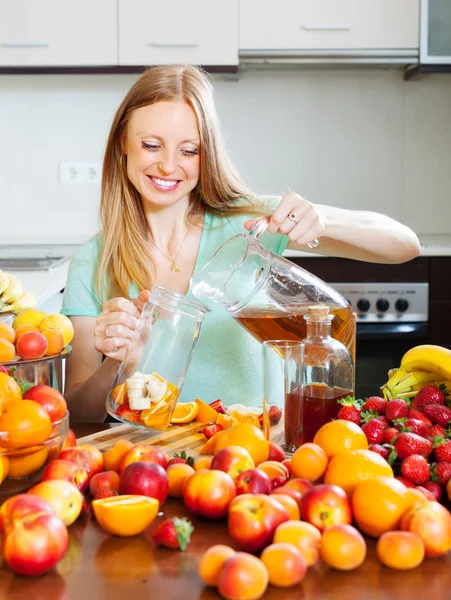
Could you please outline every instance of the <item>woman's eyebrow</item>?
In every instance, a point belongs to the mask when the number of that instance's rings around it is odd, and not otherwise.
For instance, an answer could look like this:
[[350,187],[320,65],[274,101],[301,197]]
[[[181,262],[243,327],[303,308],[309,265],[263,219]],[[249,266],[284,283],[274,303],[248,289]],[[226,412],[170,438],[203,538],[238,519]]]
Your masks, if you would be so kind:
[[[152,137],[159,140],[159,141],[163,141],[163,138],[153,133],[149,132],[138,132],[135,137]],[[181,143],[191,143],[200,144],[200,142],[199,138],[192,138],[194,139],[190,139],[182,140]]]

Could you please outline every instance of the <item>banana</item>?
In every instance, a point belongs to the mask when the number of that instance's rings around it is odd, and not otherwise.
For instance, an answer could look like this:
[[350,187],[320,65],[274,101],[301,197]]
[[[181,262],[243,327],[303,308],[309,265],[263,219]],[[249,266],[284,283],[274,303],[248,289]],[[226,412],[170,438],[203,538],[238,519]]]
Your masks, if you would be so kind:
[[11,312],[16,314],[24,310],[31,309],[36,306],[36,297],[32,292],[26,291],[16,300],[10,304],[3,304],[0,309],[0,313]]
[[408,372],[419,371],[424,371],[435,372],[439,375],[441,379],[447,380],[451,380],[451,350],[447,348],[435,345],[419,345],[407,351],[402,358],[400,367]]
[[413,371],[396,386],[391,390],[397,394],[410,391],[411,390],[420,389],[424,385],[436,381],[441,378],[438,373],[430,371]]
[[6,290],[9,284],[10,279],[7,273],[1,270],[0,271],[0,295]]
[[21,297],[24,291],[22,284],[17,278],[8,273],[7,274],[9,281],[8,286],[1,296],[1,300],[2,300],[4,304],[12,304]]

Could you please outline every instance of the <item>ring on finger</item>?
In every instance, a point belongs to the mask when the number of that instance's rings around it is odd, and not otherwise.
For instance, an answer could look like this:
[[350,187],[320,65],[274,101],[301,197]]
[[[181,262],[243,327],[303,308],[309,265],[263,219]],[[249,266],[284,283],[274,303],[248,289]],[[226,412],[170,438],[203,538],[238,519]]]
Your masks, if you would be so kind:
[[295,213],[294,214],[293,212],[288,215],[288,219],[293,222],[297,224],[301,221],[297,218],[297,217]]
[[105,338],[107,338],[112,337],[109,330],[109,325],[107,325],[105,329]]

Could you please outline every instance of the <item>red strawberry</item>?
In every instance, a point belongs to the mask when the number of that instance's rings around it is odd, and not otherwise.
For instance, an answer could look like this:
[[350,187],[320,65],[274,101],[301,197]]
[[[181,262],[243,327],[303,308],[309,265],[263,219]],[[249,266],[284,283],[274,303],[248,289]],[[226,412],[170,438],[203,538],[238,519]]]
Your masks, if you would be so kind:
[[429,482],[424,483],[422,487],[426,489],[434,495],[434,499],[438,502],[440,501],[443,493],[443,491],[440,485],[436,482],[432,481],[427,481]]
[[383,423],[377,419],[372,419],[368,422],[362,425],[362,429],[367,437],[368,443],[373,444],[381,444],[383,439],[383,433],[385,428]]
[[390,448],[386,446],[379,444],[370,444],[368,448],[370,450],[374,452],[375,452],[381,456],[386,460],[388,459],[390,452]]
[[398,475],[394,477],[396,479],[405,485],[406,487],[411,488],[415,487],[413,483],[408,479],[407,479],[404,477]]
[[405,401],[401,399],[395,399],[388,402],[385,411],[385,416],[389,421],[393,421],[402,418],[407,417],[409,409]]
[[363,411],[373,411],[380,415],[384,415],[386,410],[387,402],[384,398],[375,396],[367,398],[362,408]]
[[446,439],[442,437],[437,437],[439,438],[434,438],[433,443],[435,448],[434,453],[435,459],[438,461],[446,461],[451,463],[451,440]]
[[430,501],[435,501],[435,496],[430,490],[423,486],[417,486],[414,488],[422,492],[425,497]]
[[[282,416],[282,411],[279,407],[275,406],[271,406],[268,412],[268,418],[271,425],[277,425],[279,422]],[[263,413],[259,415],[259,422],[261,427],[263,428]]]
[[410,418],[405,420],[402,431],[410,431],[419,435],[422,437],[426,437],[427,431],[428,431],[429,425],[424,422],[417,419]]
[[410,409],[409,412],[408,417],[422,421],[428,425],[432,425],[431,421],[426,417],[423,413],[416,409]]
[[390,426],[388,425],[390,425],[388,421],[385,416],[378,416],[380,417],[376,417],[376,420],[383,424],[385,430],[386,429]]
[[173,549],[179,549],[184,551],[189,543],[191,535],[194,530],[191,522],[183,516],[182,518],[174,517],[165,520],[157,527],[153,533],[152,537],[155,543],[162,546]]
[[421,485],[430,479],[430,468],[426,458],[420,455],[414,454],[406,457],[402,462],[400,471],[402,476],[409,480],[416,485]]
[[124,420],[133,422],[138,424],[141,420],[141,411],[137,410],[132,410],[128,404],[122,404],[116,411],[117,416]]
[[7,374],[9,376],[11,376],[11,371],[6,366],[2,365],[0,365],[0,372]]
[[451,422],[451,409],[441,404],[430,404],[424,407],[424,412],[431,420],[435,424],[446,426]]
[[187,464],[193,467],[194,463],[194,458],[190,456],[187,456],[186,452],[182,451],[179,456],[179,454],[178,453],[174,453],[174,457],[169,460],[167,465],[168,467],[173,464],[180,464],[178,463]]
[[433,385],[426,385],[418,391],[413,402],[412,403],[411,407],[420,411],[424,412],[424,407],[430,404],[445,404],[445,396],[444,392],[440,387]]
[[435,464],[432,469],[432,479],[444,487],[446,486],[448,482],[451,478],[451,462],[442,461]]
[[403,459],[410,455],[417,454],[427,457],[432,451],[432,442],[423,438],[417,434],[409,432],[401,432],[394,443],[394,446],[399,458]]
[[209,406],[215,410],[217,412],[221,414],[226,414],[226,412],[223,404],[221,400],[219,399],[217,399],[209,404]]
[[431,441],[432,441],[437,437],[446,437],[447,433],[445,429],[445,428],[440,425],[430,425],[428,429],[427,433],[425,437]]
[[399,435],[399,430],[393,427],[388,427],[390,428],[385,429],[383,433],[383,443],[389,444],[393,444],[394,443],[394,439]]
[[206,427],[202,430],[202,432],[208,440],[209,439],[215,434],[222,430],[223,428],[221,425],[217,423]]
[[346,398],[339,400],[339,402],[342,406],[339,410],[337,416],[338,419],[351,421],[358,425],[360,424],[361,412],[361,408],[362,402],[348,395]]

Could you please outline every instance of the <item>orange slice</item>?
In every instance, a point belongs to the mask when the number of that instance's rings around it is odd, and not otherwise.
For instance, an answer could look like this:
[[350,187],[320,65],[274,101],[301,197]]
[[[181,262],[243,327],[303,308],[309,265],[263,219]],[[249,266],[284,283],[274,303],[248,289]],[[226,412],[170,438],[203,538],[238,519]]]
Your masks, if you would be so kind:
[[189,403],[181,403],[176,405],[172,414],[171,423],[179,424],[182,423],[187,423],[193,420],[197,415],[199,411],[199,405],[194,402]]
[[216,422],[223,427],[224,430],[232,427],[238,424],[238,421],[234,416],[228,415],[219,414]]
[[201,448],[199,452],[199,454],[204,455],[213,455],[215,452],[215,448],[218,437],[222,431],[222,430],[213,435]]
[[103,529],[112,534],[120,536],[133,536],[141,533],[154,521],[159,509],[159,502],[155,499],[140,495],[123,495],[93,500],[92,505],[94,515],[98,523]]
[[195,418],[196,421],[204,423],[211,422],[211,421],[215,422],[218,417],[218,413],[214,409],[204,402],[201,399],[197,398],[195,403],[199,406],[199,410]]

